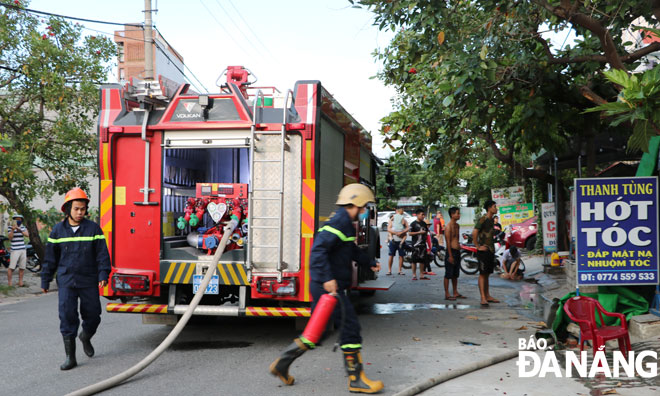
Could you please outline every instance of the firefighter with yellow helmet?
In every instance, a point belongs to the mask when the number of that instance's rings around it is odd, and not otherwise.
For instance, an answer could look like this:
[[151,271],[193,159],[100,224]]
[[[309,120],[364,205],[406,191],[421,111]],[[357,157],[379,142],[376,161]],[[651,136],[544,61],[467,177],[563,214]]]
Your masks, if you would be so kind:
[[[360,265],[379,272],[380,265],[370,260],[366,253],[359,249],[354,241],[356,235],[354,221],[368,218],[367,204],[376,202],[373,192],[365,185],[355,183],[344,186],[340,192],[336,203],[339,207],[325,225],[319,229],[315,237],[310,257],[310,290],[313,296],[312,315],[322,295],[327,293],[336,294],[342,304],[337,305],[332,316],[337,328],[341,327],[340,344],[344,357],[345,366],[349,377],[348,382],[349,392],[376,393],[383,389],[383,382],[371,380],[365,376],[360,352],[362,347],[361,329],[355,310],[346,293],[351,285],[353,273],[352,261],[356,261]],[[286,385],[293,385],[294,379],[288,372],[290,364],[307,350],[312,349],[317,345],[301,335],[270,365],[270,372],[279,377]],[[344,307],[342,321],[340,305]]]
[[48,239],[42,272],[42,291],[47,294],[53,275],[57,274],[60,328],[64,343],[66,356],[65,362],[60,366],[60,370],[68,370],[78,365],[75,354],[77,332],[80,323],[77,304],[80,302],[80,315],[82,319],[82,330],[79,336],[85,354],[91,358],[94,354],[94,349],[90,341],[100,324],[101,306],[98,288],[106,286],[111,268],[109,255],[104,235],[99,225],[85,218],[88,210],[89,198],[81,188],[75,188],[67,192],[61,209],[66,216],[63,221],[55,225]]

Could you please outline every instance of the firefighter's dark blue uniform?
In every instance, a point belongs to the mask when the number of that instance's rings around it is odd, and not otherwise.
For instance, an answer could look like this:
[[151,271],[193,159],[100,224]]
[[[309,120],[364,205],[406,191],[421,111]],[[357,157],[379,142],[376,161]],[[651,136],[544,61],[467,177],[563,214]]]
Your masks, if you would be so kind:
[[83,219],[75,233],[67,218],[54,227],[48,239],[42,273],[42,288],[47,291],[55,273],[57,276],[59,307],[60,329],[62,336],[76,336],[80,322],[77,307],[80,298],[80,314],[82,318],[82,328],[89,335],[94,335],[100,323],[101,307],[98,289],[98,282],[107,281],[111,269],[109,255],[104,235],[100,227],[90,220]]
[[[361,348],[362,337],[360,333],[361,329],[353,306],[346,294],[346,290],[351,286],[353,274],[353,261],[364,267],[370,267],[371,263],[367,254],[358,248],[355,242],[355,228],[353,222],[344,207],[339,207],[329,221],[319,229],[314,241],[310,257],[310,273],[311,277],[310,288],[313,298],[312,311],[322,295],[326,293],[322,284],[335,278],[338,285],[338,294],[342,301],[345,308],[343,328],[340,337],[341,346],[343,350],[356,350]],[[336,327],[340,326],[341,314],[340,305],[338,304],[333,314]]]

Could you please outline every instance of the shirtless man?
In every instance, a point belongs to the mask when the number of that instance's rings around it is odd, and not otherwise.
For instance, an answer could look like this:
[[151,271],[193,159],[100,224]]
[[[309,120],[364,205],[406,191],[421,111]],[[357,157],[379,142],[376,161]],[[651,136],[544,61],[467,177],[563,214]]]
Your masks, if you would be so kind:
[[[459,226],[457,222],[460,218],[460,210],[456,207],[451,207],[448,211],[450,218],[450,222],[445,228],[444,233],[447,249],[445,261],[445,275],[444,279],[445,299],[451,301],[453,301],[459,298],[466,298],[457,292],[457,282],[460,272],[460,261],[461,259],[459,237]],[[449,295],[449,283],[450,279],[453,287],[453,295]]]

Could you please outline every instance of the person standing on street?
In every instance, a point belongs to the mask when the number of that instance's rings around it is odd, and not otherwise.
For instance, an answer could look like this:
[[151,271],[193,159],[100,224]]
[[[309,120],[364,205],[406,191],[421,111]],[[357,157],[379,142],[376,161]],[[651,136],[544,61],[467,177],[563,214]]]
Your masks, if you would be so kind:
[[414,281],[418,279],[416,275],[416,268],[419,267],[420,279],[423,280],[431,280],[424,274],[425,270],[425,263],[428,259],[427,248],[427,239],[426,237],[429,230],[427,223],[424,221],[425,213],[423,209],[419,209],[415,212],[417,219],[410,224],[410,231],[409,235],[413,237],[412,240],[413,247],[412,258],[412,272]]
[[[458,221],[460,218],[460,210],[456,207],[451,207],[448,212],[450,217],[450,223],[446,226],[444,236],[446,240],[447,251],[445,261],[445,275],[444,279],[445,299],[451,301],[453,301],[459,298],[466,298],[457,291],[457,282],[460,272],[461,253],[459,239],[459,226]],[[451,280],[453,288],[453,295],[450,295],[449,290],[449,284]]]
[[79,336],[85,354],[91,358],[94,354],[94,349],[91,343],[91,338],[96,332],[101,320],[101,306],[98,288],[106,286],[111,268],[109,255],[104,235],[100,227],[96,223],[84,218],[88,211],[89,198],[81,188],[75,188],[66,193],[62,210],[67,217],[63,221],[55,225],[48,239],[42,272],[42,292],[47,293],[54,275],[57,274],[60,328],[63,338],[66,356],[65,362],[60,366],[60,370],[68,370],[78,366],[75,354],[76,346],[75,340],[80,322],[78,312],[78,305],[80,301],[80,315],[82,319],[82,330]]
[[428,219],[425,220],[429,231],[426,235],[426,244],[427,246],[425,259],[424,264],[424,270],[423,274],[429,276],[434,276],[437,274],[432,271],[431,264],[433,252],[433,243],[432,239],[436,237],[431,230],[433,229],[432,222]]
[[499,222],[499,218],[496,214],[494,217],[493,215],[493,226],[496,232],[502,232],[502,227],[500,223]]
[[18,287],[24,287],[23,279],[27,261],[26,247],[24,237],[29,237],[26,227],[22,225],[24,219],[22,215],[14,215],[12,224],[9,225],[8,230],[8,237],[11,242],[10,245],[10,263],[7,274],[8,278],[8,286],[12,286],[13,271],[18,267],[19,269],[19,278]]
[[499,218],[496,214],[493,218],[494,237],[497,239],[500,238],[504,239],[503,229],[501,223],[499,223]]
[[399,257],[399,264],[398,275],[405,275],[403,271],[403,257],[405,253],[402,246],[405,242],[406,234],[410,228],[404,217],[403,208],[397,208],[395,213],[388,223],[388,233],[391,237],[388,243],[389,254],[388,263],[388,271],[386,275],[392,275],[392,266],[394,257],[398,251]]
[[479,277],[478,282],[481,298],[481,307],[489,307],[489,303],[499,303],[500,301],[492,297],[489,293],[489,277],[493,272],[495,265],[495,251],[493,238],[495,233],[493,217],[497,212],[497,204],[493,201],[488,199],[483,206],[487,213],[480,218],[476,224],[472,234],[474,243],[477,250],[477,258],[479,262]]
[[444,219],[440,210],[438,210],[433,220],[433,228],[434,232],[439,244],[444,244],[444,240],[443,236],[445,231],[445,223]]
[[[370,260],[367,254],[355,245],[356,233],[354,221],[368,218],[367,204],[375,202],[374,194],[366,185],[354,183],[343,187],[339,193],[336,203],[339,207],[326,224],[319,229],[314,239],[310,257],[310,290],[313,298],[312,315],[321,296],[328,293],[334,295],[340,300],[333,313],[336,327],[341,329],[340,344],[344,357],[345,368],[348,374],[348,387],[350,392],[369,393],[376,393],[382,390],[384,386],[382,382],[369,379],[364,372],[361,354],[362,343],[361,328],[354,308],[346,292],[351,287],[354,261],[364,268],[369,268],[376,272],[380,270],[380,265]],[[315,348],[316,344],[299,335],[270,366],[270,373],[278,377],[285,385],[293,385],[294,377],[289,374],[289,366],[307,350]]]

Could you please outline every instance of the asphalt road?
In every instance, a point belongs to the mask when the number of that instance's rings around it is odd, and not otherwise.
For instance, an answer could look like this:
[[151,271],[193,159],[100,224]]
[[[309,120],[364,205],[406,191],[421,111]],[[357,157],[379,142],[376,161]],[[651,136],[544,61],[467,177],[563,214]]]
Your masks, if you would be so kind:
[[[443,269],[439,269],[431,281],[412,281],[409,273],[405,276],[391,276],[397,282],[392,289],[360,300],[358,308],[364,336],[363,358],[368,376],[386,383],[385,394],[392,394],[414,383],[474,360],[499,353],[505,348],[515,348],[518,337],[529,336],[530,331],[515,331],[533,319],[519,305],[519,294],[523,284],[492,278],[492,294],[503,301],[487,309],[480,309],[475,276],[460,275],[458,290],[468,298],[457,303],[445,301],[442,280]],[[171,348],[146,370],[119,387],[102,394],[107,395],[168,395],[177,394],[268,395],[325,395],[348,394],[341,353],[331,349],[336,335],[332,335],[325,345],[307,353],[295,362],[291,370],[296,379],[294,387],[285,387],[267,372],[268,365],[299,333],[290,319],[204,318],[189,324]],[[99,331],[93,339],[97,356],[87,359],[78,343],[78,367],[65,373],[58,369],[64,358],[62,342],[58,329],[57,295],[50,294],[0,307],[0,333],[2,337],[2,357],[0,361],[0,395],[61,395],[114,375],[138,362],[164,339],[171,327],[141,324],[141,315],[104,313]],[[386,277],[386,252],[381,260],[383,266],[380,275]]]

